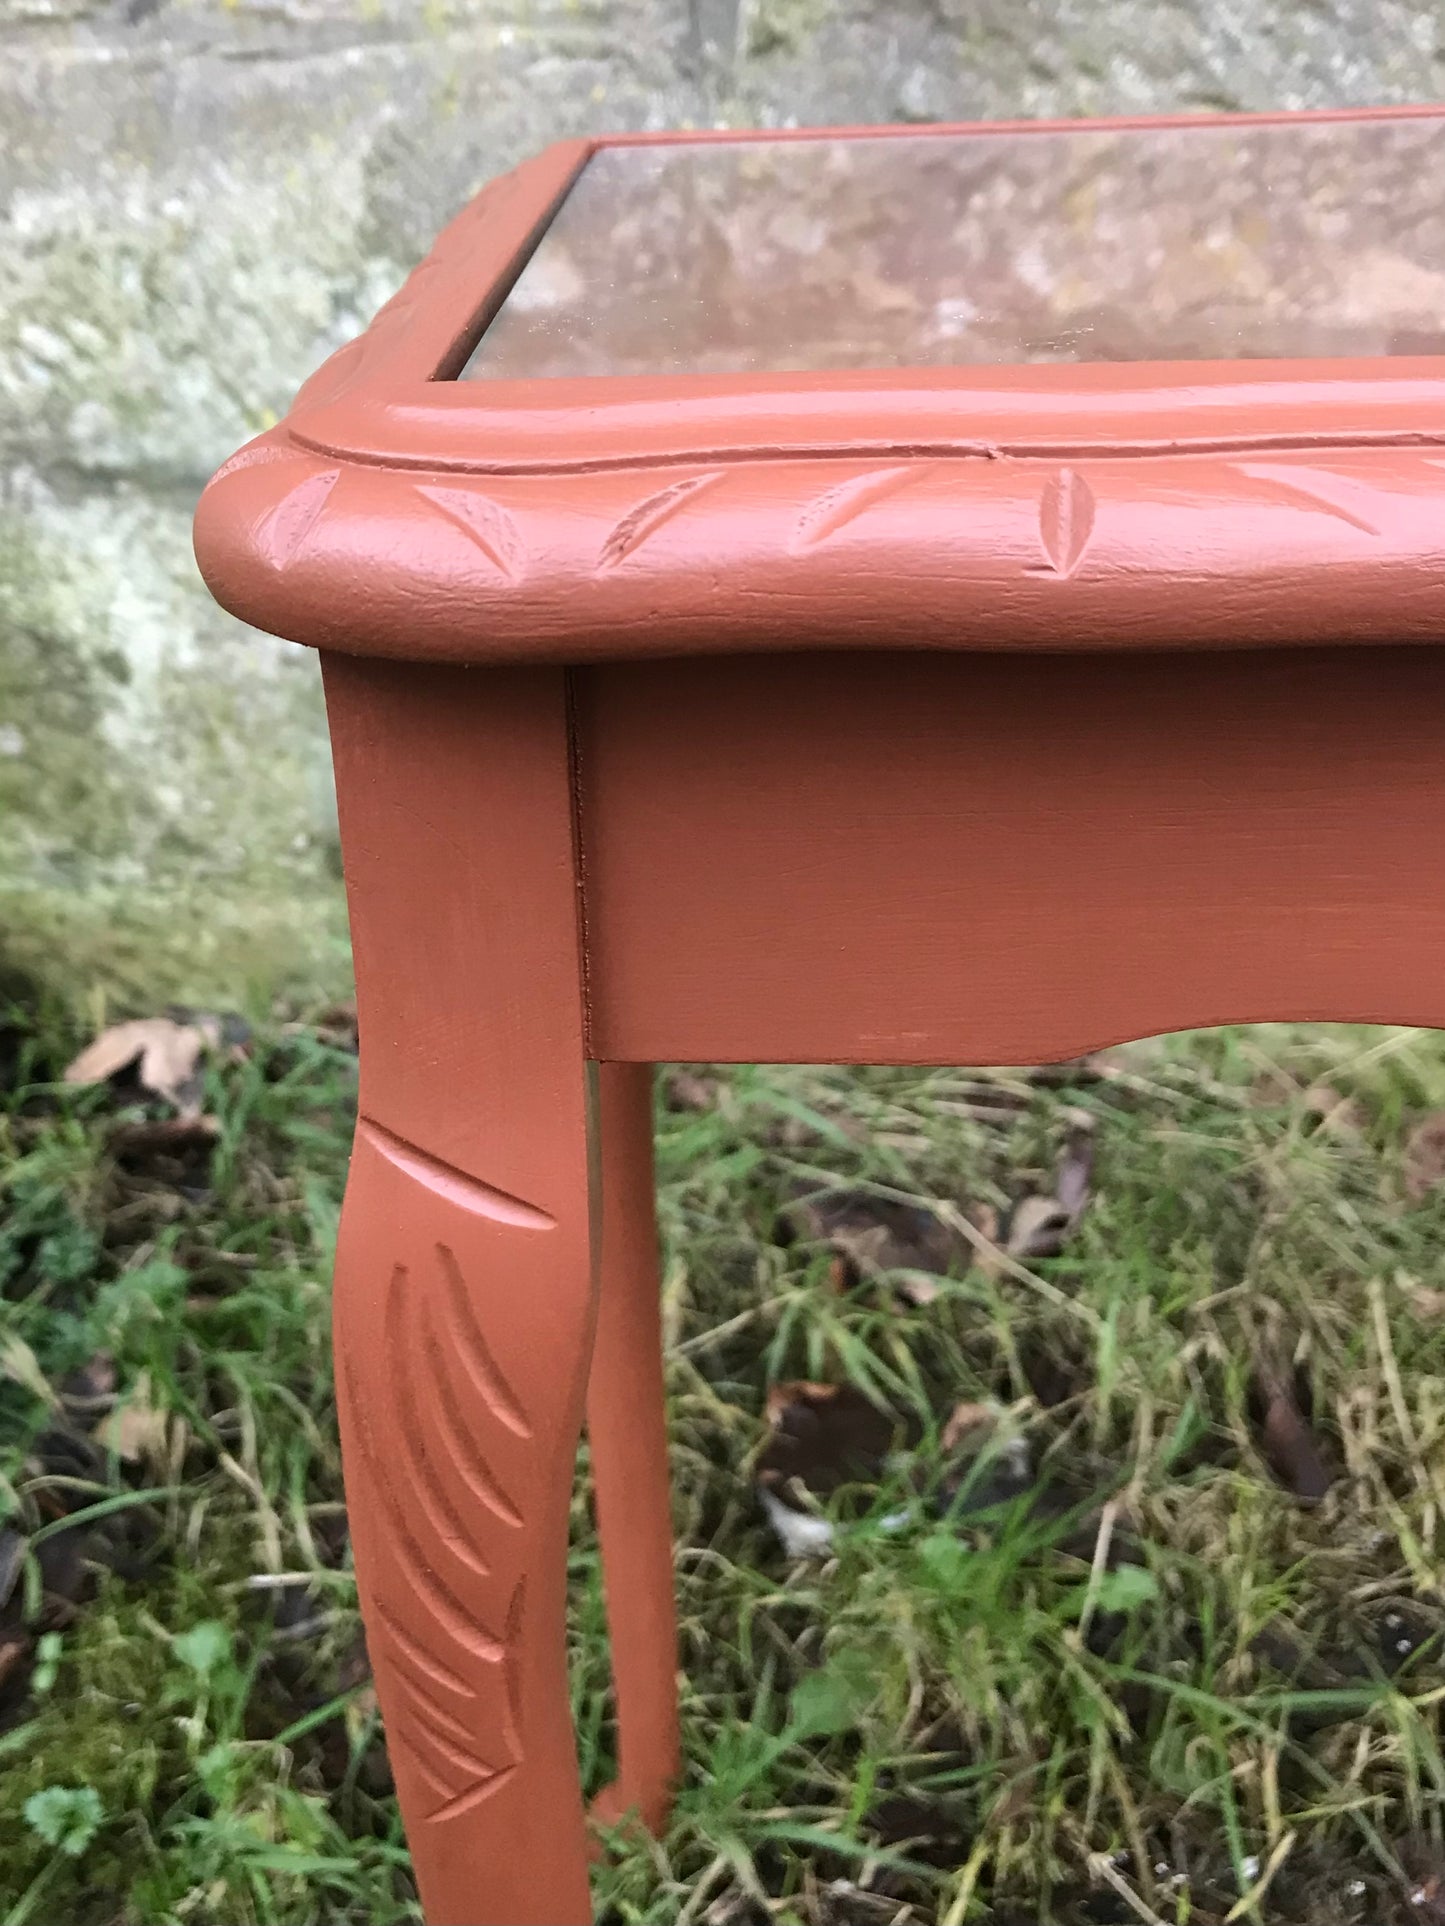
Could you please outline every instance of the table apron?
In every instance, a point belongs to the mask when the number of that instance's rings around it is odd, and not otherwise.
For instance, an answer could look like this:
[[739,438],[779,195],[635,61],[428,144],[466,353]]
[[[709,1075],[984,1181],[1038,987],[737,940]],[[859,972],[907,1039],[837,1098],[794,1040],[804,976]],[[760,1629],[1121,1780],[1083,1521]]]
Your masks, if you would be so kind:
[[605,664],[571,674],[590,1053],[599,1059],[1010,1063],[1065,1058],[1123,1038],[1240,1020],[1337,1020],[1445,1025],[1445,653],[1406,647],[1115,655],[809,655]]

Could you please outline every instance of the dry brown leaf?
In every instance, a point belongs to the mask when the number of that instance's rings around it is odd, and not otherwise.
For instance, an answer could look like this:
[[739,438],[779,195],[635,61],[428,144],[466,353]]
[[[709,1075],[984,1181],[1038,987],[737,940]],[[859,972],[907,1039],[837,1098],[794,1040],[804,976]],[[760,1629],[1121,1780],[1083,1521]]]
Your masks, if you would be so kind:
[[1054,1197],[1027,1195],[1019,1199],[1010,1216],[1005,1248],[1009,1255],[1021,1259],[1057,1256],[1062,1249],[1072,1223],[1071,1213]]
[[855,1288],[864,1279],[886,1278],[902,1297],[920,1306],[939,1295],[935,1277],[966,1267],[971,1253],[966,1241],[925,1207],[877,1197],[865,1191],[845,1191],[803,1198],[784,1209],[784,1234],[829,1247],[833,1253],[829,1282],[839,1293]]
[[1437,1844],[1424,1835],[1419,1835],[1403,1843],[1397,1850],[1407,1881],[1406,1897],[1413,1917],[1422,1926],[1445,1926],[1445,1856]]
[[1358,1098],[1345,1095],[1328,1083],[1318,1082],[1306,1088],[1300,1100],[1305,1114],[1317,1120],[1317,1127],[1327,1135],[1338,1137],[1356,1137],[1363,1133],[1368,1124],[1368,1115]]
[[1445,1111],[1438,1111],[1428,1115],[1417,1124],[1406,1143],[1403,1156],[1403,1183],[1406,1195],[1413,1204],[1423,1203],[1445,1180]]
[[1095,1142],[1093,1118],[1087,1112],[1071,1112],[1069,1131],[1056,1168],[1054,1195],[1058,1202],[1069,1214],[1072,1221],[1077,1222],[1088,1204],[1093,1175]]
[[1254,1107],[1265,1109],[1282,1109],[1295,1100],[1299,1093],[1299,1080],[1277,1065],[1271,1065],[1256,1074],[1248,1088],[1249,1103]]
[[937,1490],[945,1508],[960,1519],[1022,1496],[1034,1483],[1032,1456],[1024,1436],[1004,1434],[1000,1450],[1000,1422],[1006,1415],[998,1405],[963,1401],[954,1406],[940,1433],[940,1467],[943,1474]]
[[757,1461],[756,1476],[760,1501],[786,1552],[795,1558],[826,1554],[833,1542],[833,1524],[810,1509],[807,1497],[826,1498],[850,1483],[876,1483],[899,1429],[897,1421],[853,1386],[790,1380],[769,1387],[765,1412],[772,1432]]
[[169,1455],[170,1421],[168,1413],[151,1404],[149,1375],[142,1372],[131,1392],[107,1417],[94,1433],[98,1444],[129,1462],[165,1463]]
[[213,1020],[214,1036],[210,1038],[201,1023],[179,1022],[167,1016],[130,1020],[107,1028],[68,1065],[63,1079],[70,1084],[91,1084],[107,1081],[135,1065],[142,1089],[172,1104],[183,1118],[200,1116],[199,1066],[203,1052],[220,1037],[220,1025]]
[[845,1483],[876,1478],[899,1429],[897,1421],[853,1386],[790,1380],[769,1387],[765,1412],[772,1433],[757,1462],[758,1483],[775,1487],[793,1479],[817,1496],[827,1496]]
[[1416,1315],[1422,1318],[1434,1318],[1445,1317],[1445,1291],[1413,1283],[1408,1288],[1409,1301]]
[[18,1334],[10,1333],[0,1340],[0,1373],[19,1384],[39,1400],[53,1409],[59,1408],[60,1400],[45,1375],[32,1348]]
[[1261,1444],[1265,1455],[1280,1481],[1300,1498],[1313,1504],[1325,1496],[1334,1480],[1322,1456],[1320,1442],[1301,1407],[1290,1372],[1268,1368],[1260,1372],[1257,1382],[1263,1409]]
[[954,1406],[940,1434],[940,1445],[945,1454],[952,1454],[965,1443],[975,1444],[981,1431],[992,1429],[997,1421],[999,1411],[992,1405],[974,1402],[960,1402]]
[[662,1094],[665,1107],[672,1112],[706,1112],[717,1107],[721,1086],[718,1079],[680,1068],[673,1068],[665,1073],[662,1080]]
[[0,1687],[4,1686],[11,1676],[29,1655],[32,1647],[31,1635],[22,1628],[7,1628],[0,1632]]
[[1008,1254],[1019,1260],[1058,1256],[1086,1209],[1090,1196],[1094,1163],[1094,1124],[1089,1112],[1070,1111],[1070,1126],[1056,1169],[1052,1195],[1028,1194],[1018,1200],[1010,1213],[1004,1247]]

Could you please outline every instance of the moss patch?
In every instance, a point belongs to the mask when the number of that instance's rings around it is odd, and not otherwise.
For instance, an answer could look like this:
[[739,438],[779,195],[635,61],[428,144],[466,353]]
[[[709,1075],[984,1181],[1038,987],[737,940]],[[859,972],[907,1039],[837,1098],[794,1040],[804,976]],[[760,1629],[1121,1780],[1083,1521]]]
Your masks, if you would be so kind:
[[0,502],[0,958],[71,1001],[98,987],[131,1002],[157,996],[263,998],[285,987],[325,996],[346,985],[349,969],[324,727],[314,661],[300,652],[255,635],[209,604],[189,554],[189,513],[122,491],[66,503],[35,485]]

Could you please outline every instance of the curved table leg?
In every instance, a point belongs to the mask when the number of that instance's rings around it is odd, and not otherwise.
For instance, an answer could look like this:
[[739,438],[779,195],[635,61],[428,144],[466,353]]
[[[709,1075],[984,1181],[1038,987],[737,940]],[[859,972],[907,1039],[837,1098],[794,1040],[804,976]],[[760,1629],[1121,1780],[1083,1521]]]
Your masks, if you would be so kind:
[[602,1225],[598,1320],[587,1400],[587,1416],[617,1705],[619,1768],[617,1779],[595,1800],[594,1815],[608,1825],[633,1812],[655,1833],[664,1827],[679,1769],[676,1636],[669,1472],[661,1353],[660,1280],[654,1203],[652,1066],[614,1063],[599,1066],[599,1127]]
[[[361,1124],[338,1252],[334,1319],[348,1505],[374,1674],[418,1880],[432,1926],[546,1926],[591,1919],[566,1665],[564,1609],[567,1522],[579,1417],[575,1389],[591,1323],[585,1252],[570,1291],[552,1273],[558,1226],[509,1214],[507,1202],[454,1174],[414,1169],[386,1132]],[[585,1173],[580,1173],[576,1210],[586,1212]]]
[[334,1308],[337,1374],[349,1516],[371,1659],[424,1909],[431,1926],[584,1926],[590,1919],[587,1842],[568,1692],[565,1601],[568,1519],[596,1308],[591,1138],[564,692],[561,672],[431,670],[333,658],[325,665],[354,939],[361,1029],[361,1114],[338,1246]]

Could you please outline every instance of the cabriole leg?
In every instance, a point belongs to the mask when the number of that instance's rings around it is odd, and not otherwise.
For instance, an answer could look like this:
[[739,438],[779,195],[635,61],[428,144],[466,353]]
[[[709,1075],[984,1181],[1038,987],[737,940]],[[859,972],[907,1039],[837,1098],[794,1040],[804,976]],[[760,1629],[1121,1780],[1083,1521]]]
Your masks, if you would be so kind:
[[431,1926],[580,1926],[590,1918],[586,1838],[569,1705],[565,1642],[566,1529],[596,1307],[590,1141],[565,714],[561,672],[430,670],[331,658],[327,678],[357,969],[361,1032],[361,1116],[340,1234],[335,1287],[336,1358],[348,1505],[369,1648],[424,1908]]
[[619,1772],[593,1808],[609,1824],[632,1811],[655,1833],[664,1826],[679,1767],[676,1638],[670,1490],[661,1349],[660,1278],[655,1215],[651,1065],[605,1063],[598,1068],[602,1209],[600,1300],[587,1410],[617,1709]]

